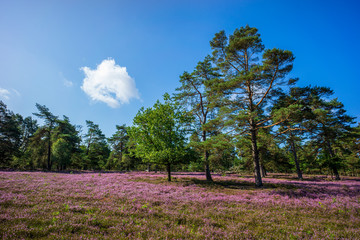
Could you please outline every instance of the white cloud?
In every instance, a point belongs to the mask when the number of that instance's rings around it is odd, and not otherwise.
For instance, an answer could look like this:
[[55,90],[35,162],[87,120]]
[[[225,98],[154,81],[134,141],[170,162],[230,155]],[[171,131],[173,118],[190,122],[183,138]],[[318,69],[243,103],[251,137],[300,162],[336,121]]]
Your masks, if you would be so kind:
[[73,86],[73,82],[66,79],[64,79],[63,82],[64,82],[64,86],[68,87],[72,87]]
[[139,93],[137,87],[136,89],[135,80],[128,75],[126,68],[115,64],[115,60],[111,59],[107,59],[102,61],[94,71],[88,67],[82,67],[81,69],[85,75],[81,88],[92,100],[97,101],[101,101],[105,103],[109,106],[113,108],[119,107],[120,105],[125,103],[129,103],[130,99],[134,98],[139,99]]
[[10,91],[6,90],[8,89],[0,88],[0,98],[7,100],[10,98]]

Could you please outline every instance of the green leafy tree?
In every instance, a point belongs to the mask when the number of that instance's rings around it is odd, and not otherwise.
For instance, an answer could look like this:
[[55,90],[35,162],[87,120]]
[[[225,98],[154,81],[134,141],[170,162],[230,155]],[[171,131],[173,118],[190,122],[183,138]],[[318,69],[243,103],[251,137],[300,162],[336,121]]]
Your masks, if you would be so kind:
[[181,104],[186,107],[190,114],[195,116],[194,120],[196,127],[195,133],[199,133],[201,141],[197,141],[197,147],[203,154],[203,160],[205,167],[205,173],[207,181],[212,181],[210,170],[209,156],[210,150],[208,146],[210,144],[205,144],[206,141],[210,133],[205,127],[206,123],[213,117],[215,108],[211,104],[211,96],[213,92],[207,87],[206,82],[210,81],[220,76],[216,68],[212,67],[211,57],[207,56],[203,62],[199,62],[195,69],[192,73],[184,72],[182,76],[180,76],[181,87],[177,88],[177,92],[175,95],[175,99]]
[[127,129],[133,146],[132,150],[137,157],[148,163],[154,163],[166,166],[168,174],[168,181],[171,181],[171,166],[187,159],[189,151],[186,146],[186,141],[185,137],[187,133],[184,124],[189,122],[189,120],[183,112],[179,111],[178,106],[171,101],[169,94],[164,94],[164,103],[157,101],[152,108],[141,108],[133,120],[133,126]]
[[258,131],[263,128],[270,128],[284,121],[291,109],[284,109],[273,114],[266,110],[270,103],[270,101],[275,99],[280,91],[280,87],[286,86],[294,83],[294,79],[285,78],[292,69],[294,57],[291,51],[274,48],[274,49],[265,49],[257,29],[247,26],[235,30],[233,34],[227,37],[224,31],[218,32],[210,43],[213,50],[213,54],[216,64],[222,70],[223,77],[211,81],[210,88],[215,92],[220,107],[220,114],[217,122],[225,122],[225,125],[237,134],[249,134],[251,142],[251,148],[255,177],[255,183],[257,187],[262,187],[262,183],[258,145]]

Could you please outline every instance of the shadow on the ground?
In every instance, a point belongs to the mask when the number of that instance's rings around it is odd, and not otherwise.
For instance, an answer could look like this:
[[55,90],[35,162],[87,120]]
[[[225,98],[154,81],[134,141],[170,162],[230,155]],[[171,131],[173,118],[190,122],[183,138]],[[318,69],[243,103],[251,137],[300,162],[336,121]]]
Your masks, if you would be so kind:
[[318,184],[297,182],[293,182],[292,185],[297,186],[297,190],[291,190],[277,189],[271,193],[284,196],[288,196],[290,198],[302,198],[321,199],[328,198],[347,197],[351,197],[351,198],[355,197],[360,198],[360,184],[357,182],[353,182],[356,184],[348,185],[343,182],[329,182],[325,183],[320,181]]
[[292,185],[286,184],[279,184],[267,183],[263,183],[263,186],[259,188],[255,187],[255,183],[247,181],[226,180],[217,180],[213,181],[213,182],[200,179],[195,179],[195,178],[190,180],[191,183],[204,187],[208,187],[213,188],[211,187],[219,188],[236,189],[245,190],[266,189],[293,189],[297,187]]
[[318,184],[310,183],[297,182],[281,183],[271,183],[265,182],[263,187],[259,188],[256,188],[254,182],[244,181],[240,181],[218,180],[211,182],[205,180],[192,178],[186,181],[187,185],[194,184],[201,187],[212,189],[223,189],[246,190],[257,190],[266,189],[271,190],[269,194],[276,195],[286,196],[290,198],[303,198],[318,199],[344,197],[360,197],[360,184],[356,183],[355,185],[344,185],[344,183],[338,182],[322,182]]
[[145,179],[143,178],[139,178],[138,181],[145,181],[151,183],[159,184],[161,183],[178,185],[183,186],[194,186],[202,187],[208,189],[218,189],[247,190],[276,189],[295,189],[298,187],[290,184],[276,183],[270,183],[264,182],[261,188],[256,187],[254,182],[243,180],[222,180],[216,179],[213,181],[208,181],[204,179],[182,177],[178,178],[174,176],[172,182],[168,182],[165,178],[149,178]]
[[182,186],[196,186],[211,190],[221,191],[226,190],[235,190],[230,192],[235,195],[237,190],[238,191],[246,190],[259,191],[267,190],[269,194],[274,195],[286,196],[290,198],[300,198],[321,199],[326,198],[349,197],[360,197],[360,184],[356,181],[347,182],[343,181],[338,182],[338,181],[321,180],[313,181],[301,181],[292,179],[288,179],[289,181],[283,181],[275,182],[279,180],[275,178],[265,178],[262,187],[260,188],[255,187],[255,182],[239,178],[234,180],[222,179],[217,178],[212,181],[208,181],[204,179],[200,179],[193,175],[188,177],[184,176],[173,176],[173,181],[169,182],[164,178],[143,178],[141,177],[136,179],[136,181],[142,181],[157,184],[166,184]]

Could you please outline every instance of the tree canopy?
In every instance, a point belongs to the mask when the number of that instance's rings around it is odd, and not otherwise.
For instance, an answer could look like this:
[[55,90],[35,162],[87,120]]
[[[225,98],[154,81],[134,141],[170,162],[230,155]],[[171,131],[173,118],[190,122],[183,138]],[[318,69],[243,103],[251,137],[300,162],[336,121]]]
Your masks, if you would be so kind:
[[186,130],[185,125],[188,121],[187,116],[182,112],[181,112],[176,104],[172,102],[169,95],[165,93],[164,98],[164,103],[157,101],[152,108],[141,108],[133,121],[133,126],[128,129],[130,140],[134,142],[134,147],[133,151],[136,156],[147,162],[165,165],[168,173],[168,181],[171,181],[171,165],[186,160],[187,151],[186,146]]

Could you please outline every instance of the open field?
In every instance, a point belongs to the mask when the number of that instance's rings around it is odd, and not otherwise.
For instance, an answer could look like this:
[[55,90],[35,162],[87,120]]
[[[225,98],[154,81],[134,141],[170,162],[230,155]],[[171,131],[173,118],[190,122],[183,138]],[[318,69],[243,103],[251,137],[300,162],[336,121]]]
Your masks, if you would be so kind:
[[353,178],[335,182],[324,178],[310,179],[298,181],[280,176],[264,179],[264,188],[255,190],[252,178],[235,176],[214,176],[215,183],[206,183],[203,175],[186,173],[174,174],[174,182],[166,183],[165,174],[139,173],[94,173],[72,174],[32,172],[0,172],[0,234],[3,239],[26,239],[30,238],[45,239],[360,239],[360,179]]

